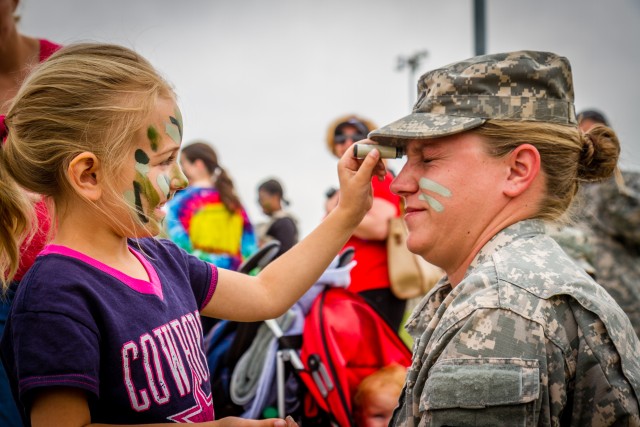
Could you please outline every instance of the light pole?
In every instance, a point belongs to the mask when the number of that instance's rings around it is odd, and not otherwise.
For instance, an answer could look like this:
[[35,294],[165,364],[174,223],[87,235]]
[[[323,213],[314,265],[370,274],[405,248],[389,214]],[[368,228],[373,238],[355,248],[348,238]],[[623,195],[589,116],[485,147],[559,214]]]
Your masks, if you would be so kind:
[[422,60],[428,56],[428,52],[424,50],[415,53],[409,56],[399,56],[396,71],[402,71],[406,68],[410,69],[409,70],[409,99],[410,107],[413,107],[415,91],[415,74]]
[[475,41],[474,45],[475,49],[475,56],[486,54],[486,13],[485,0],[474,0],[474,27]]

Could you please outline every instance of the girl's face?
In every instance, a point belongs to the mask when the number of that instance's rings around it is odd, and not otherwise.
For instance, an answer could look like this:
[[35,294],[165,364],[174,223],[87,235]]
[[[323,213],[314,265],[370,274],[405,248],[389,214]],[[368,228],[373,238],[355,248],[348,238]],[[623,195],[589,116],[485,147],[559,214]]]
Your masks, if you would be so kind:
[[406,214],[404,218],[409,232],[407,245],[411,251],[419,254],[432,263],[441,267],[450,274],[468,258],[483,237],[491,221],[504,205],[505,200],[498,185],[508,176],[509,169],[504,160],[491,157],[485,152],[485,144],[479,136],[471,133],[461,133],[455,135],[429,140],[411,141],[407,146],[407,162],[391,185],[391,190],[404,198]]
[[132,209],[135,222],[139,228],[138,235],[157,234],[160,230],[160,224],[164,218],[165,214],[162,208],[166,202],[172,198],[176,191],[187,186],[188,182],[177,162],[177,158],[182,140],[182,118],[179,110],[173,99],[159,98],[146,126],[138,132],[135,138],[134,149],[130,154],[124,175],[123,194],[128,205]]

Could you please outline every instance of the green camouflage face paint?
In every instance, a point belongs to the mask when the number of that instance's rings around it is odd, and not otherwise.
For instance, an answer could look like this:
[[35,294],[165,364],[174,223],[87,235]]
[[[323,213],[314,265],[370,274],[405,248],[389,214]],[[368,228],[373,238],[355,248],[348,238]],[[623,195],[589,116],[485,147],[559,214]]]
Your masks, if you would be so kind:
[[175,164],[172,170],[172,176],[177,179],[176,180],[177,184],[176,187],[180,189],[187,187],[189,182],[187,177],[180,166],[181,165]]
[[181,144],[183,131],[183,126],[182,117],[179,109],[176,108],[175,112],[175,116],[169,116],[169,122],[165,122],[165,131],[177,144]]
[[160,137],[160,136],[156,128],[152,125],[148,127],[147,132],[147,136],[149,140],[151,145],[151,149],[155,152],[156,152],[158,148],[158,144]]
[[137,149],[134,154],[136,162],[135,166],[136,172],[136,176],[133,185],[133,191],[127,191],[124,195],[129,204],[136,212],[140,221],[144,224],[149,222],[148,215],[144,212],[143,199],[147,199],[147,208],[155,208],[160,201],[160,197],[153,185],[148,177],[149,167],[149,157],[142,149]]
[[[449,198],[452,194],[450,190],[444,187],[436,182],[423,177],[419,181],[419,185],[421,189],[432,192],[444,197]],[[441,212],[444,210],[444,206],[434,198],[426,194],[420,194],[419,199],[427,202],[430,206],[433,209],[437,212]]]

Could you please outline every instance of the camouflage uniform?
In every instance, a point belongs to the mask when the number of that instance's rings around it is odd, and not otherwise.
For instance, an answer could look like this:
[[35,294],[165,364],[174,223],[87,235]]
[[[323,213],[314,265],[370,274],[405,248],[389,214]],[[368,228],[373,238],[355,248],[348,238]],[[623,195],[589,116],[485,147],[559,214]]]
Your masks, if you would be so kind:
[[[640,344],[626,315],[609,294],[575,263],[545,231],[545,224],[538,220],[525,220],[517,223],[496,234],[476,255],[461,282],[454,287],[444,277],[415,309],[407,324],[407,330],[414,339],[413,359],[399,406],[391,422],[395,426],[457,426],[484,425],[601,426],[614,424],[640,426],[638,399],[640,395]],[[412,113],[368,134],[371,139],[385,145],[404,146],[408,141],[439,138],[479,127],[490,120],[535,121],[577,128],[571,68],[567,59],[549,52],[520,51],[480,56],[448,65],[424,74],[418,82],[419,96]],[[638,227],[626,225],[637,235]]]
[[414,340],[413,360],[398,408],[391,422],[392,426],[475,426],[479,425],[564,426],[640,425],[638,398],[640,391],[640,345],[627,318],[611,297],[565,254],[555,241],[545,234],[545,225],[537,220],[526,220],[510,226],[492,238],[477,255],[462,281],[453,289],[445,277],[424,299],[411,315],[406,327]]
[[636,333],[640,336],[640,172],[623,172],[624,187],[620,190],[614,179],[600,184],[591,184],[584,187],[580,194],[582,206],[575,227],[584,232],[586,237],[586,250],[583,252],[589,264],[593,266],[596,279],[612,296],[629,317]]

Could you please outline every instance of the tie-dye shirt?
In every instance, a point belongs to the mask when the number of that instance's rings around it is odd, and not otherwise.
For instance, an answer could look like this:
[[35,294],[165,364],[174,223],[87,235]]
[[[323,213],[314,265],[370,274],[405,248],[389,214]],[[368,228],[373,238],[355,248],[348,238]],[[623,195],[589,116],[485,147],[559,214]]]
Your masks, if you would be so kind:
[[179,192],[167,205],[166,225],[168,237],[186,251],[221,268],[236,270],[244,260],[257,250],[257,245],[255,233],[245,210],[241,208],[234,212],[229,212],[221,200],[219,192],[214,188],[206,188],[193,186]]

